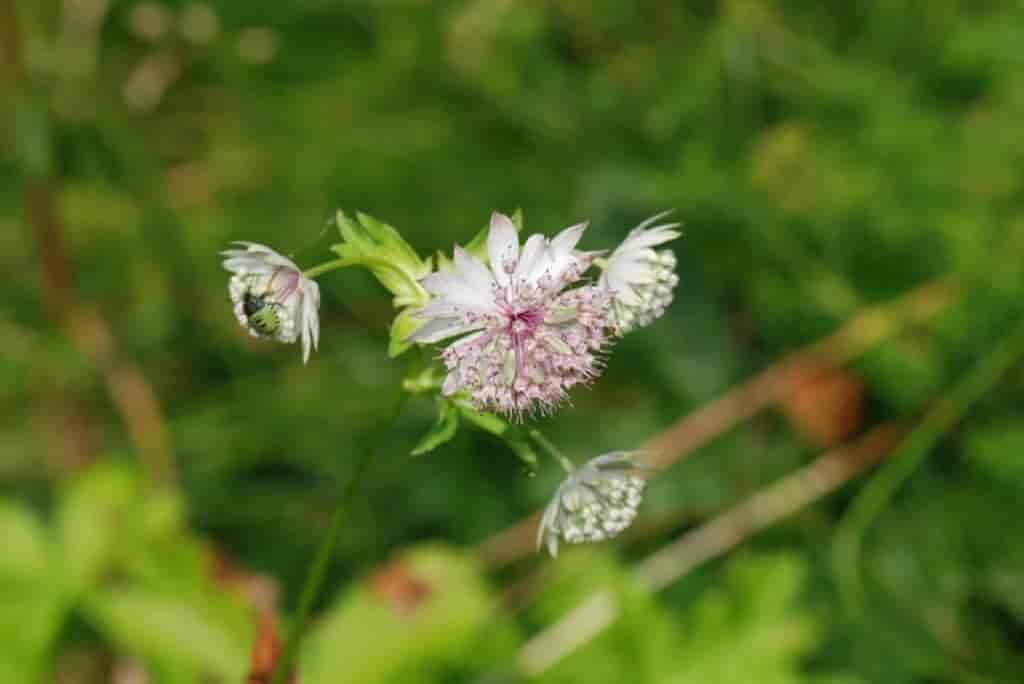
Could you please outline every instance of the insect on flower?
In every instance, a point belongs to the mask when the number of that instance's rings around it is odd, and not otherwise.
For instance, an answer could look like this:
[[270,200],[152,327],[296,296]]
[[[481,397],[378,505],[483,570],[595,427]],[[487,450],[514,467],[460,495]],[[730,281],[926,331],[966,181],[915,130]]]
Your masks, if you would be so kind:
[[275,335],[281,327],[281,305],[273,301],[267,301],[264,295],[256,295],[251,292],[245,292],[243,296],[243,311],[250,327],[262,336],[269,337]]
[[241,248],[224,251],[224,267],[233,274],[229,283],[229,291],[238,323],[255,337],[272,339],[285,343],[292,343],[301,338],[304,363],[308,360],[311,350],[318,346],[319,334],[319,288],[316,282],[303,276],[302,272],[292,261],[266,246],[254,243],[240,242]]
[[536,233],[520,247],[514,223],[502,213],[492,214],[487,240],[490,268],[458,246],[454,251],[454,270],[433,272],[419,282],[433,298],[414,315],[426,322],[408,340],[426,345],[459,336],[441,353],[448,372],[442,391],[447,396],[464,391],[478,410],[498,412],[517,419],[535,411],[549,412],[564,401],[570,388],[595,378],[602,370],[600,355],[606,344],[611,295],[604,287],[578,283],[597,255],[575,249],[586,227],[584,223],[566,229],[550,240]]

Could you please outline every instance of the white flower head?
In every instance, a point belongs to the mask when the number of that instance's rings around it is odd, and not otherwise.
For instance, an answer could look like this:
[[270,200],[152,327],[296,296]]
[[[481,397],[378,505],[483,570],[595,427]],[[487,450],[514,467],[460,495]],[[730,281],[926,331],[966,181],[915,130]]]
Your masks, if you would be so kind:
[[642,465],[635,460],[636,453],[619,451],[596,457],[568,475],[545,510],[538,530],[537,547],[545,546],[552,557],[557,556],[560,540],[573,544],[602,541],[615,537],[629,526],[636,516],[646,481],[635,473]]
[[272,339],[285,343],[292,343],[301,337],[304,364],[308,360],[311,350],[317,348],[319,337],[319,323],[318,312],[320,300],[319,288],[316,282],[305,277],[293,261],[264,245],[239,241],[240,248],[225,250],[223,266],[233,274],[229,282],[229,291],[237,321],[254,337]]
[[539,234],[531,235],[521,248],[514,223],[506,216],[495,212],[491,218],[487,240],[490,268],[460,247],[455,247],[453,270],[434,272],[419,281],[433,299],[414,315],[426,321],[409,339],[425,345],[460,336],[441,353],[448,370],[442,393],[447,396],[464,391],[477,409],[497,412],[518,419],[529,413],[551,411],[566,399],[569,388],[595,378],[602,370],[600,354],[607,341],[606,328],[610,327],[610,294],[605,288],[587,284],[575,287],[597,255],[575,250],[586,224],[569,227],[550,240]]
[[662,316],[672,300],[675,287],[679,280],[675,273],[676,257],[671,250],[656,251],[654,247],[679,237],[678,223],[654,225],[670,212],[664,212],[651,217],[632,230],[623,242],[606,260],[600,282],[613,293],[613,311],[617,333],[622,336],[637,328],[646,326]]

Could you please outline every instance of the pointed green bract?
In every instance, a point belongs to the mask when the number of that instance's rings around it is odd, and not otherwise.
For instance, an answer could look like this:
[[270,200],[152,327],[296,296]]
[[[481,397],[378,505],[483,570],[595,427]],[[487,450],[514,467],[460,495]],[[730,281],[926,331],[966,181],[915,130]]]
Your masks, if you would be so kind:
[[399,356],[413,346],[406,341],[422,324],[411,312],[427,303],[431,297],[418,282],[432,271],[432,262],[430,258],[422,259],[395,228],[359,211],[353,219],[340,210],[336,213],[335,221],[342,241],[330,247],[339,257],[365,266],[394,297],[393,302],[395,307],[404,310],[398,314],[392,326],[388,352],[391,359]]
[[438,398],[438,418],[436,423],[413,450],[411,455],[418,456],[431,452],[454,438],[458,430],[459,414],[455,406],[449,401],[443,398]]
[[463,419],[481,429],[502,439],[506,444],[526,466],[532,470],[536,467],[538,460],[537,455],[528,437],[522,429],[509,423],[498,415],[479,411],[472,406],[468,399],[459,395],[453,401]]
[[416,309],[410,307],[400,312],[393,321],[390,332],[390,337],[388,349],[389,358],[396,358],[410,349],[415,344],[407,341],[410,336],[424,323],[415,316]]
[[385,288],[395,296],[394,303],[396,307],[421,306],[429,300],[429,295],[417,282],[431,272],[431,259],[420,259],[415,251],[393,227],[358,211],[354,220],[339,210],[335,219],[342,241],[331,248],[339,256],[365,265]]

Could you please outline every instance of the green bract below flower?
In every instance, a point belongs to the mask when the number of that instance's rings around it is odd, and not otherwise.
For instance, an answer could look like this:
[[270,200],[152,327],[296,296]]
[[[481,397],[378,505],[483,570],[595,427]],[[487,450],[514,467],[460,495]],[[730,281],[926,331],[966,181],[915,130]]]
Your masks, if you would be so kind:
[[571,543],[599,542],[615,537],[629,526],[636,516],[646,482],[634,473],[643,465],[636,461],[634,452],[613,452],[595,458],[570,473],[560,486],[544,512],[538,531],[537,540],[538,549],[545,545],[552,557],[557,556],[560,541]]

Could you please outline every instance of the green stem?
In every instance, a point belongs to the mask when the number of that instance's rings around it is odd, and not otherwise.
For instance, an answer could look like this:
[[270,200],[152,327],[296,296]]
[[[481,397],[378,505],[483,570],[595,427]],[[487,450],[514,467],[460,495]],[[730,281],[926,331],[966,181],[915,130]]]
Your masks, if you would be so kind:
[[529,432],[530,437],[561,465],[566,472],[570,474],[576,469],[571,460],[566,457],[556,445],[549,440],[537,429],[531,429]]
[[400,391],[392,414],[364,452],[344,490],[305,579],[294,620],[281,656],[275,666],[270,684],[284,684],[291,671],[301,643],[304,638],[308,619],[325,579],[330,561],[336,548],[353,500],[363,481],[371,463],[379,450],[381,438],[388,433],[399,417],[407,396],[404,391]]
[[[426,303],[430,297],[416,279],[402,268],[386,259],[368,256],[343,257],[326,262],[304,271],[303,276],[311,279],[332,271],[353,266],[362,266],[371,270],[388,290],[395,294],[395,307],[400,308],[411,306],[420,306]],[[385,271],[389,272],[403,281],[405,286],[405,292],[401,288],[397,291],[393,284],[389,284],[382,280],[378,271]]]
[[861,490],[839,526],[833,551],[833,561],[843,602],[851,615],[856,616],[862,606],[863,590],[860,562],[866,530],[881,513],[898,490],[948,432],[959,423],[972,406],[985,396],[1002,375],[1024,355],[1024,321],[1015,330],[1002,339],[990,354],[976,364],[961,381],[943,397],[908,436],[892,456],[873,478]]
[[359,264],[359,261],[351,259],[339,258],[323,263],[319,265],[303,271],[303,276],[307,278],[312,279],[331,271],[340,269]]

